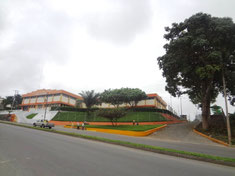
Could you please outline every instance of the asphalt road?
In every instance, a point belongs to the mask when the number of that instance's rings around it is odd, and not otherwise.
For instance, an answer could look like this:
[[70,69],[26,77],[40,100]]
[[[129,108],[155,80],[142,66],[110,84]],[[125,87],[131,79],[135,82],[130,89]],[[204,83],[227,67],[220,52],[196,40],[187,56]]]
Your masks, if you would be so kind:
[[119,146],[98,142],[82,139],[56,134],[4,124],[0,124],[0,175],[7,176],[63,176],[67,175],[96,176],[146,176],[189,176],[187,175],[194,176],[202,175],[211,176],[235,176],[235,168],[180,158],[173,157]]
[[158,139],[154,137],[151,136],[147,137],[136,137],[120,135],[105,133],[91,131],[87,131],[65,128],[57,126],[56,125],[55,129],[61,131],[65,131],[82,134],[86,135],[102,137],[105,138],[118,140],[125,141],[142,144],[157,146],[167,148],[186,151],[206,154],[218,156],[225,157],[235,158],[235,148],[231,148],[211,142],[211,144],[200,143],[196,143],[181,141],[166,140]]

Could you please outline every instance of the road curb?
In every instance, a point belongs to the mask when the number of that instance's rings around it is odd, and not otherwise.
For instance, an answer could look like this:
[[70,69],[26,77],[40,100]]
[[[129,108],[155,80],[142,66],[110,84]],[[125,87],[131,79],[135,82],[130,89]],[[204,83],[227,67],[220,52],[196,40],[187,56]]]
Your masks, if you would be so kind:
[[182,151],[154,146],[147,145],[134,143],[123,141],[104,138],[79,134],[62,131],[52,130],[40,128],[17,124],[12,122],[8,122],[0,121],[0,123],[22,127],[29,128],[37,130],[59,134],[64,135],[80,138],[91,140],[99,142],[102,142],[110,144],[118,145],[131,148],[138,149],[151,152],[163,154],[171,156],[179,157],[183,158],[190,159],[207,162],[217,164],[235,167],[235,158],[220,157],[216,156],[203,154],[199,153],[190,152]]
[[217,139],[211,137],[198,131],[195,129],[192,130],[199,135],[200,135],[212,141],[225,146],[228,147],[229,147],[229,144]]

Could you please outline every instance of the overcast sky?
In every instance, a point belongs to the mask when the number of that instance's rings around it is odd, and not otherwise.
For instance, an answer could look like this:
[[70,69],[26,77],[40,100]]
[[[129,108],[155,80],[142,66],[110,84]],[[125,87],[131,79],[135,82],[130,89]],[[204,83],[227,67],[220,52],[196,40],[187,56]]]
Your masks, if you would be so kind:
[[[235,18],[235,0],[229,0],[119,0],[18,0],[0,0],[0,7],[0,96],[14,95],[14,90],[19,90],[20,94],[30,92],[40,88],[53,89],[63,89],[76,94],[84,90],[94,90],[101,93],[104,89],[126,87],[143,89],[146,93],[158,93],[168,104],[172,104],[176,112],[180,113],[180,102],[178,98],[170,98],[170,96],[165,90],[165,81],[155,59],[165,53],[163,46],[166,42],[163,38],[165,26],[169,26],[174,22],[180,22],[198,12],[210,13],[213,16]],[[195,106],[191,104],[186,96],[182,97],[183,113],[189,115],[192,120],[199,111]],[[220,95],[216,104],[223,106],[224,102]],[[234,113],[234,107],[230,106],[229,111]]]

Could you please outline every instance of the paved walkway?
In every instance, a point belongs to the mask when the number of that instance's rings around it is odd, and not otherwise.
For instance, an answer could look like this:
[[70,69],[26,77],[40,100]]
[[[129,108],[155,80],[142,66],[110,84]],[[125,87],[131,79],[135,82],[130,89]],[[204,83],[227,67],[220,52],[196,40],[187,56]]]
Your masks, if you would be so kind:
[[147,137],[135,137],[120,135],[104,133],[84,130],[84,131],[80,130],[64,128],[61,126],[56,126],[55,128],[56,130],[72,132],[85,135],[96,136],[111,139],[125,141],[142,144],[144,144],[162,147],[191,152],[195,152],[200,153],[213,155],[218,156],[235,158],[235,148],[231,148],[220,145],[216,145],[218,144],[212,142],[204,143],[194,143],[187,141],[188,142],[183,141],[171,140],[162,140],[162,139],[151,136]]
[[194,128],[196,124],[194,123],[183,123],[179,124],[171,124],[164,128],[159,131],[156,132],[149,136],[155,139],[157,139],[167,141],[171,141],[182,142],[200,144],[219,145],[221,144],[217,144],[206,138],[199,135],[194,132],[193,133],[193,128]]

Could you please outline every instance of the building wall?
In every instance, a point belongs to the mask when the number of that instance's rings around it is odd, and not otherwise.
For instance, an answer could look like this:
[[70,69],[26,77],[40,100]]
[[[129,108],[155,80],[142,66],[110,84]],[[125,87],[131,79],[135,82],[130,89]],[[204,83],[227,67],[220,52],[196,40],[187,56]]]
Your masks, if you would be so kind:
[[30,99],[28,98],[24,99],[26,98],[23,99],[23,104],[28,104]]
[[64,95],[62,95],[62,96],[62,100],[61,101],[65,103],[68,103],[68,99],[69,101],[68,96]]
[[69,95],[63,94],[57,94],[53,95],[48,95],[48,99],[45,98],[47,97],[46,95],[42,95],[30,97],[27,97],[23,98],[22,105],[26,104],[27,108],[23,108],[21,109],[28,110],[26,109],[32,110],[39,109],[43,109],[45,108],[45,104],[47,101],[47,107],[50,108],[54,106],[60,106],[64,104],[64,105],[69,106],[67,105],[75,106],[76,104],[76,98],[73,97]]
[[70,98],[69,103],[73,105],[77,104],[76,103],[76,99],[72,98]]
[[60,101],[60,95],[56,95],[55,97],[54,95],[54,101]]
[[[37,103],[43,103],[44,101],[44,96],[39,96],[37,99]],[[31,101],[30,102],[31,104]]]

